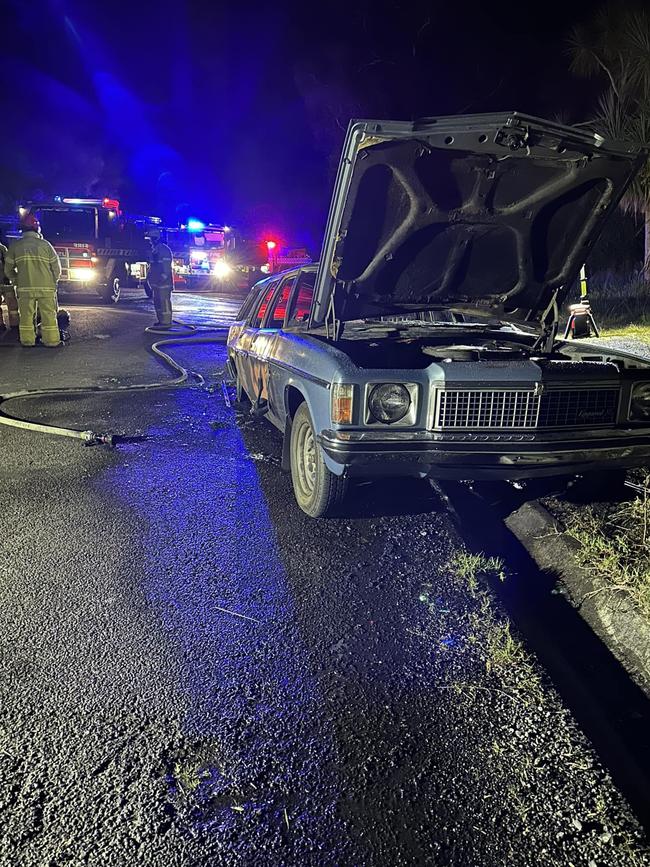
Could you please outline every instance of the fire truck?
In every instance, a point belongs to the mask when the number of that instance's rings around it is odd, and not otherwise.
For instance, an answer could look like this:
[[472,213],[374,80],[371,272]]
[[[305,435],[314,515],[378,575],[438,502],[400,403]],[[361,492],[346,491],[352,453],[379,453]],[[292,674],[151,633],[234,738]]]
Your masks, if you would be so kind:
[[190,289],[207,289],[228,279],[232,272],[231,255],[235,247],[235,237],[231,227],[191,220],[177,228],[168,228],[166,232],[166,241],[172,251],[175,284]]
[[130,217],[122,212],[119,200],[112,198],[68,198],[57,196],[52,201],[27,203],[19,209],[20,217],[30,211],[38,218],[43,235],[54,246],[62,265],[62,275],[59,285],[60,292],[93,291],[108,303],[117,303],[123,286],[141,287],[149,296],[150,292],[147,280],[151,256],[151,247],[146,238],[147,230],[153,225],[159,225],[162,221],[156,217]]
[[186,224],[166,230],[166,240],[172,251],[174,260],[174,276],[176,287],[197,291],[216,291],[227,294],[243,294],[263,275],[259,268],[265,260],[259,256],[257,250],[232,226],[189,220]]

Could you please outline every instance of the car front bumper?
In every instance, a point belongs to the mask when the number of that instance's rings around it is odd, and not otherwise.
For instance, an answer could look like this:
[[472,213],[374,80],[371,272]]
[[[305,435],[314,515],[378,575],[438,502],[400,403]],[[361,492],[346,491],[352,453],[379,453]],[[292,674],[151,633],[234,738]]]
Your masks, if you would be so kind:
[[618,429],[569,437],[555,434],[544,437],[530,435],[526,437],[476,434],[466,438],[459,437],[449,438],[430,432],[323,431],[318,438],[328,464],[334,472],[362,476],[417,475],[445,479],[520,479],[580,473],[606,468],[627,468],[650,465],[650,430],[639,431]]

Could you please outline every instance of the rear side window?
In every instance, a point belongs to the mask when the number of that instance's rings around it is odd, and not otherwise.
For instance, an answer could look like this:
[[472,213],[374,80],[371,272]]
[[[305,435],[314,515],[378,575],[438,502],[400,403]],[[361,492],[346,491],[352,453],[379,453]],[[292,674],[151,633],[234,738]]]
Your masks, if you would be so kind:
[[315,272],[300,272],[298,286],[292,301],[288,325],[298,325],[307,321],[310,313],[316,275]]
[[262,295],[261,302],[255,314],[254,314],[252,323],[253,327],[260,327],[266,313],[266,311],[277,287],[279,281],[274,281]]
[[257,299],[259,298],[261,290],[259,284],[255,284],[250,291],[244,300],[237,315],[237,321],[247,319]]
[[295,275],[286,279],[281,286],[278,295],[276,296],[274,308],[270,318],[267,324],[268,328],[282,328],[284,324],[288,301],[296,279]]

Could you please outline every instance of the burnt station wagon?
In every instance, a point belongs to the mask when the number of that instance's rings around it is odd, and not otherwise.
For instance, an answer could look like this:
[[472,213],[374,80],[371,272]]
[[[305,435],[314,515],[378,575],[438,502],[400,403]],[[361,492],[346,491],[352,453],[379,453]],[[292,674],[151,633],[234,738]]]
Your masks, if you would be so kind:
[[309,516],[325,515],[339,504],[351,476],[404,475],[459,479],[521,479],[644,465],[650,461],[650,364],[634,356],[557,338],[559,309],[605,222],[645,159],[638,147],[516,113],[428,119],[419,123],[352,121],[341,158],[320,263],[271,276],[253,287],[228,335],[228,354],[239,397],[249,397],[255,413],[264,415],[284,433],[283,466],[291,470],[296,501]]

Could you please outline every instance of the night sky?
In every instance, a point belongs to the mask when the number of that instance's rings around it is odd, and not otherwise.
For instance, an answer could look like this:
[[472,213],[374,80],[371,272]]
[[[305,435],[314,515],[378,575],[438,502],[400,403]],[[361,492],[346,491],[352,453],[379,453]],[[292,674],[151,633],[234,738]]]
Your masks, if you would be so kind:
[[3,123],[0,138],[0,199],[5,212],[19,199],[42,193],[119,195],[129,211],[159,213],[171,222],[190,216],[236,224],[316,248],[325,217],[340,145],[350,117],[405,118],[512,108],[573,123],[591,117],[599,84],[578,80],[567,70],[566,37],[571,25],[589,16],[593,2],[496,3],[447,2],[353,2],[258,4],[245,2],[165,2],[54,0],[3,0],[0,72]]

